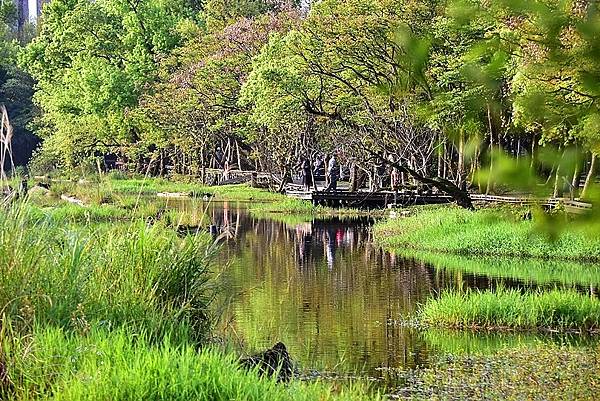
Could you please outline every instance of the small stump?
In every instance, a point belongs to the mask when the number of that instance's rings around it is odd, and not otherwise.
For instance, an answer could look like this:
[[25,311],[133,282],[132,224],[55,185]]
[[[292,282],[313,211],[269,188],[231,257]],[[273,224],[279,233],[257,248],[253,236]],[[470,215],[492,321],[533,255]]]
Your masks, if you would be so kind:
[[257,368],[260,373],[271,377],[276,376],[278,382],[287,382],[294,376],[294,368],[290,357],[285,345],[279,342],[270,349],[258,354],[240,360],[240,364],[244,367],[251,370]]

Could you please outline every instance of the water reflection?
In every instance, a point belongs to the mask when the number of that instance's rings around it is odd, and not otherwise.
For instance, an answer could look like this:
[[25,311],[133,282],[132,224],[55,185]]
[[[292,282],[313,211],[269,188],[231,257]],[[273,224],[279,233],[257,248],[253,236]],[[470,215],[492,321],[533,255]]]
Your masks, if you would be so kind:
[[[256,218],[249,214],[245,204],[224,202],[209,205],[207,211],[212,234],[225,239],[219,261],[227,269],[221,277],[228,306],[223,318],[222,331],[252,349],[264,349],[279,341],[286,343],[293,356],[304,368],[342,372],[358,372],[378,377],[387,368],[410,368],[427,364],[430,354],[446,351],[439,344],[473,344],[470,348],[477,348],[477,344],[506,344],[521,343],[520,337],[493,337],[478,335],[457,338],[440,334],[426,334],[398,324],[399,320],[415,312],[419,304],[446,288],[494,288],[500,282],[505,286],[526,287],[535,285],[527,281],[508,277],[496,278],[467,273],[459,269],[437,269],[417,258],[405,258],[384,251],[372,244],[371,232],[372,218],[315,220],[309,221],[279,214],[268,219]],[[563,341],[554,337],[549,341]]]

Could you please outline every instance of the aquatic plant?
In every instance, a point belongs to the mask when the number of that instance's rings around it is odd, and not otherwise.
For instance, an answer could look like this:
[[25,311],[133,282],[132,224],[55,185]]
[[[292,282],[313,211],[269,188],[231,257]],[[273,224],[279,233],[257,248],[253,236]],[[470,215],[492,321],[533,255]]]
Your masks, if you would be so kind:
[[206,335],[210,322],[207,315],[208,304],[212,298],[212,285],[209,278],[210,261],[216,248],[207,234],[179,238],[176,233],[159,224],[148,226],[143,220],[115,225],[94,225],[86,228],[68,224],[32,212],[27,204],[20,204],[0,213],[0,275],[2,282],[0,289],[0,306],[4,319],[9,319],[26,330],[34,324],[49,324],[65,328],[73,328],[75,316],[88,323],[102,322],[113,327],[135,325],[157,336],[182,322],[187,323],[184,328],[199,339]]
[[490,400],[541,400],[568,401],[572,400],[589,401],[596,400],[600,387],[597,375],[600,365],[597,349],[585,347],[577,348],[547,344],[537,344],[505,349],[488,356],[474,355],[455,356],[451,354],[434,359],[432,366],[407,372],[397,372],[398,377],[403,378],[404,383],[392,392],[393,398],[412,400],[445,400],[449,401]]

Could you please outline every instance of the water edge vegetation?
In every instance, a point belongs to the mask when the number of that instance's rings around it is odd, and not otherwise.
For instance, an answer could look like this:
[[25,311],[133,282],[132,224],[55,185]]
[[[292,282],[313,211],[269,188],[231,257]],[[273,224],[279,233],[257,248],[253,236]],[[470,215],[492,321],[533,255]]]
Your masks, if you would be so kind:
[[[274,379],[262,378],[251,372],[242,372],[231,355],[226,355],[208,342],[213,322],[209,307],[216,290],[211,271],[215,244],[207,234],[180,236],[160,222],[149,225],[143,220],[110,225],[98,224],[84,227],[79,224],[68,224],[34,213],[27,203],[18,203],[0,213],[0,267],[3,279],[0,295],[2,314],[0,334],[0,395],[23,400],[31,400],[49,397],[65,400],[146,399],[196,399],[308,400],[317,398],[327,400],[364,400],[366,389],[358,385],[335,390],[330,386],[316,382],[309,384],[298,382],[286,387],[277,385]],[[370,393],[369,398],[378,399],[377,393]]]
[[596,297],[580,293],[573,290],[544,290],[527,292],[499,287],[493,291],[487,290],[445,291],[437,298],[431,298],[426,301],[419,313],[419,317],[423,323],[434,326],[458,329],[487,330],[523,330],[570,331],[586,333],[597,333],[600,326],[600,301]]
[[569,227],[565,224],[567,217],[562,215],[563,221],[554,221],[550,227],[537,224],[542,215],[533,215],[531,220],[505,208],[488,208],[472,211],[454,207],[432,207],[418,208],[409,209],[412,214],[405,218],[389,219],[376,224],[374,228],[375,239],[389,249],[407,249],[463,255],[482,256],[492,256],[570,260],[588,262],[596,262],[600,260],[600,238],[578,226]]

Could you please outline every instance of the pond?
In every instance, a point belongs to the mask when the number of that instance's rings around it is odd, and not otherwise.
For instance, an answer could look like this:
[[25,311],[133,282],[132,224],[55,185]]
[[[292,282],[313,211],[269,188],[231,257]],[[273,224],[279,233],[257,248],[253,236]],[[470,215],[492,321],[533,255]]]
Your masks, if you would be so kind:
[[455,268],[461,263],[453,260],[452,268],[445,268],[439,260],[435,266],[417,257],[405,258],[383,250],[372,242],[373,219],[366,217],[347,219],[333,218],[308,221],[288,215],[273,215],[267,218],[253,216],[245,203],[215,202],[205,206],[211,222],[211,232],[222,239],[223,245],[217,262],[221,269],[220,281],[224,290],[223,296],[217,304],[222,305],[220,333],[246,349],[259,350],[268,348],[278,341],[283,341],[303,370],[342,377],[360,376],[378,380],[383,379],[389,369],[407,369],[428,365],[431,356],[452,352],[492,352],[498,348],[547,341],[588,344],[592,340],[584,337],[523,334],[482,334],[421,330],[402,323],[428,298],[447,288],[493,288],[498,285],[523,288],[539,286],[576,285],[583,291],[594,289],[580,283],[562,283],[553,279],[538,283],[523,278],[504,275],[486,276],[470,265],[470,269]]

